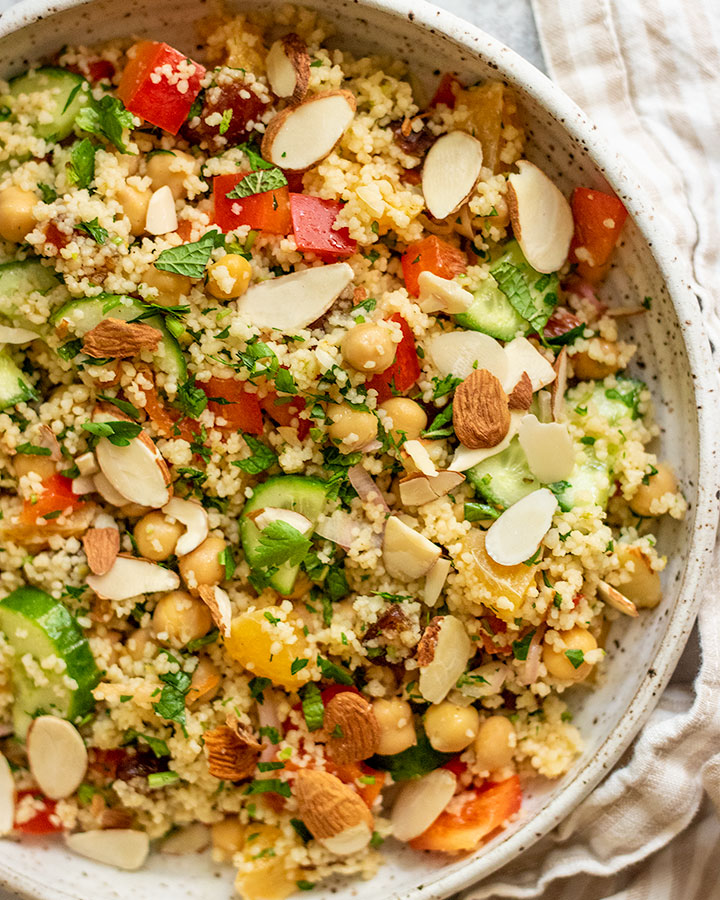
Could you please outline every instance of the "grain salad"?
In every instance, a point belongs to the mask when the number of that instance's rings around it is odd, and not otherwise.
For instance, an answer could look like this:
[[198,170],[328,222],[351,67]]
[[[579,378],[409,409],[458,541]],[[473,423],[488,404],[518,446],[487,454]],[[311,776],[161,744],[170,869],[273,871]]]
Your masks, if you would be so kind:
[[525,126],[511,89],[499,82],[465,85],[448,72],[427,98],[403,62],[330,48],[331,26],[309,10],[288,6],[272,15],[218,15],[200,23],[200,52],[131,37],[98,46],[66,47],[0,86],[0,835],[54,835],[77,854],[120,869],[139,869],[150,853],[201,854],[234,867],[236,892],[246,900],[281,900],[333,876],[369,878],[399,842],[449,860],[473,851],[524,814],[522,788],[533,778],[558,778],[570,769],[584,746],[564,697],[602,680],[608,629],[659,605],[665,558],[652,532],[658,516],[683,517],[686,505],[671,468],[649,449],[659,434],[647,385],[626,372],[636,348],[622,336],[625,317],[643,315],[652,298],[618,304],[604,285],[627,213],[614,195],[577,184],[570,199],[525,154]]

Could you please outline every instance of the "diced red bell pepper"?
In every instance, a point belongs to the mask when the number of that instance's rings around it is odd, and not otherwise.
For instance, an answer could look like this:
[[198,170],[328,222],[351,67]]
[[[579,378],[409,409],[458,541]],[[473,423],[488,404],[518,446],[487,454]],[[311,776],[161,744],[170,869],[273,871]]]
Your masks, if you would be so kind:
[[227,194],[232,192],[236,185],[250,173],[218,175],[213,180],[214,221],[224,233],[245,225],[260,231],[272,234],[287,235],[292,229],[288,187],[284,186],[279,188],[239,199],[229,199]]
[[307,436],[311,426],[310,419],[298,417],[299,412],[305,408],[306,404],[304,399],[300,397],[294,397],[288,402],[278,402],[278,395],[271,391],[260,402],[261,407],[277,425],[289,427],[297,427],[298,438],[303,441]]
[[115,73],[115,67],[112,62],[106,59],[99,59],[88,62],[88,73],[91,81],[95,83],[104,80],[112,80]]
[[419,286],[418,279],[421,272],[429,271],[438,276],[446,278],[451,278],[467,269],[467,260],[463,252],[434,235],[430,235],[420,241],[409,245],[402,257],[402,266],[406,289],[411,296],[415,297],[419,296]]
[[627,212],[621,201],[613,195],[581,187],[575,187],[572,197],[571,204],[575,228],[570,250],[570,260],[577,263],[577,273],[583,278],[592,283],[597,283],[604,278],[609,270],[612,253],[618,241],[621,230],[627,217]]
[[22,822],[15,821],[14,830],[23,834],[36,835],[45,835],[59,832],[63,830],[62,824],[57,824],[50,819],[56,811],[56,802],[45,797],[36,790],[22,790],[17,792],[17,807],[25,796],[31,796],[43,804],[31,818]]
[[390,319],[400,324],[403,335],[401,342],[397,346],[395,359],[388,369],[375,375],[366,384],[367,388],[377,390],[379,404],[398,394],[403,394],[413,386],[419,377],[421,369],[413,333],[406,321],[401,315],[396,313]]
[[117,90],[117,94],[130,112],[175,135],[186,120],[192,105],[200,90],[206,69],[165,43],[144,40],[131,48],[133,53],[123,71]]
[[458,755],[442,765],[441,768],[445,769],[450,771],[458,777],[466,772],[468,767],[466,763],[462,761],[459,755]]
[[522,798],[519,776],[514,776],[496,784],[485,785],[468,796],[465,803],[456,808],[452,812],[444,811],[424,833],[409,842],[415,850],[430,850],[451,853],[465,852],[474,850],[482,840],[498,829],[511,816],[519,811]]
[[25,499],[20,519],[23,524],[33,525],[44,520],[49,521],[55,518],[64,511],[78,509],[84,505],[82,498],[72,492],[72,483],[71,479],[57,473],[43,480],[43,491],[37,495],[37,501],[33,503]]
[[333,230],[333,225],[344,204],[340,201],[327,200],[299,193],[290,193],[290,210],[296,245],[301,252],[311,251],[325,257],[346,257],[356,252],[357,242],[351,238],[347,228]]
[[[208,407],[216,416],[224,418],[226,425],[220,426],[222,430],[240,431],[254,435],[261,435],[263,431],[263,420],[261,407],[256,393],[249,391],[244,383],[233,378],[225,379],[214,377],[208,381],[198,384],[209,397]],[[209,398],[218,398],[214,400]]]
[[453,110],[455,106],[458,92],[462,90],[463,86],[456,76],[448,72],[443,75],[434,95],[430,103],[430,108],[442,104]]

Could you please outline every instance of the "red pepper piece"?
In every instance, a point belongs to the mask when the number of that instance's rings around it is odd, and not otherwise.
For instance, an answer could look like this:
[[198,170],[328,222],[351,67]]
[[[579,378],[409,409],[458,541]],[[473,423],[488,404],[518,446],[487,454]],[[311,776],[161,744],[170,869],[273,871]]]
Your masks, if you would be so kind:
[[336,230],[332,227],[344,204],[339,201],[327,200],[298,193],[290,193],[290,210],[295,241],[299,250],[303,252],[311,251],[325,257],[346,257],[356,252],[357,242],[351,238],[347,228]]
[[240,431],[254,435],[261,435],[263,431],[263,422],[261,406],[256,393],[249,392],[245,383],[238,381],[233,378],[225,379],[213,377],[208,382],[197,382],[209,398],[218,398],[218,400],[209,399],[208,407],[216,416],[221,417],[226,421],[226,425],[220,426],[221,430]]
[[467,269],[467,260],[463,252],[433,234],[419,241],[409,245],[402,257],[402,266],[406,289],[411,296],[415,297],[419,296],[419,288],[418,279],[421,272],[429,271],[438,276],[446,278],[451,278]]
[[366,384],[368,389],[372,388],[378,392],[378,404],[383,402],[398,394],[403,394],[413,386],[419,377],[421,369],[413,333],[406,321],[401,315],[396,313],[389,319],[400,324],[403,335],[401,342],[397,346],[395,359],[389,368],[383,372],[375,375]]
[[285,235],[291,231],[292,223],[290,214],[289,193],[287,186],[239,199],[229,199],[227,196],[248,173],[215,176],[213,182],[214,221],[224,233],[244,225],[267,233]]
[[458,92],[463,89],[462,84],[454,74],[448,72],[443,75],[434,95],[430,103],[430,108],[442,104],[453,110],[455,106]]
[[29,820],[14,823],[14,830],[23,834],[36,835],[44,835],[59,832],[63,830],[62,824],[55,824],[51,819],[55,812],[56,803],[34,790],[22,790],[17,792],[18,807],[23,797],[32,796],[43,804]]
[[299,418],[299,412],[305,408],[306,404],[304,399],[300,397],[294,397],[288,402],[278,403],[278,395],[274,392],[270,392],[259,402],[262,408],[277,425],[289,427],[297,427],[298,438],[303,441],[308,434],[311,426],[310,420],[305,418]]
[[82,498],[72,492],[72,480],[58,473],[43,480],[43,491],[37,495],[37,502],[33,503],[25,499],[20,519],[23,524],[32,525],[45,519],[46,521],[56,517],[55,513],[60,514],[68,509],[73,510],[80,508],[84,505]]

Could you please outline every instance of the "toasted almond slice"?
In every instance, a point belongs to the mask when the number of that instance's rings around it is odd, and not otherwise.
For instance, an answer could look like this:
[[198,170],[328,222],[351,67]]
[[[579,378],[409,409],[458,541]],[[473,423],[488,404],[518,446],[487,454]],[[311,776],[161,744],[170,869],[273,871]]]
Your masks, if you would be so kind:
[[120,537],[117,527],[95,527],[90,529],[83,535],[82,540],[83,545],[91,572],[96,575],[104,575],[110,570],[120,550]]
[[503,440],[494,447],[473,449],[460,445],[456,449],[449,470],[455,472],[464,472],[488,458],[495,455],[508,447],[526,413],[513,411],[510,416],[510,425],[508,431]]
[[269,84],[276,96],[283,98],[291,98],[294,103],[300,103],[306,94],[310,75],[310,62],[306,44],[296,33],[289,33],[273,43],[270,48],[266,60],[266,72]]
[[574,229],[574,223],[570,205],[556,185],[538,167],[526,160],[519,160],[516,164],[520,172],[508,176],[507,202],[514,234],[528,262],[540,273],[551,273],[559,270],[566,261]]
[[346,263],[335,263],[301,270],[293,273],[264,281],[252,286],[237,302],[238,312],[248,318],[256,327],[276,330],[290,334],[311,324],[327,312],[345,288],[352,282],[354,275],[352,268]]
[[452,566],[451,560],[446,558],[440,557],[426,575],[423,596],[424,601],[426,605],[431,607],[435,605],[441,594],[447,578]]
[[529,409],[532,403],[533,394],[531,382],[527,372],[523,371],[522,376],[508,395],[508,405],[510,410],[525,411]]
[[[135,356],[143,350],[156,351],[162,335],[160,330],[144,323],[130,322],[108,316],[83,336],[83,349],[86,354],[94,358],[125,358]],[[115,421],[120,417],[115,416]]]
[[17,328],[0,324],[0,344],[7,344],[20,345],[28,343],[39,338],[38,334],[28,329],[22,328]]
[[303,171],[325,158],[332,150],[354,118],[357,102],[351,92],[344,90],[330,90],[313,95],[297,105],[289,107],[276,115],[269,123],[262,141],[262,154],[265,159],[284,170]]
[[171,495],[171,477],[165,461],[153,442],[145,432],[141,431],[127,446],[117,446],[102,436],[96,448],[96,457],[102,473],[118,494],[125,498],[125,503],[129,501],[146,507],[161,508],[167,504]]
[[615,588],[604,581],[598,582],[598,596],[607,604],[626,615],[636,618],[639,614],[637,607],[631,600]]
[[405,506],[421,506],[434,501],[437,497],[431,486],[430,479],[421,473],[414,473],[400,480],[399,485],[399,490],[401,503]]
[[74,459],[81,476],[91,476],[98,472],[97,462],[93,452],[89,451]]
[[563,420],[565,411],[565,392],[567,388],[567,352],[566,347],[563,347],[557,357],[553,366],[556,376],[551,388],[551,400],[552,416],[553,420],[557,422]]
[[462,204],[467,200],[479,178],[482,166],[483,155],[481,142],[464,131],[454,131],[442,136],[435,142],[426,155],[422,172],[422,188],[426,206],[431,215],[437,219],[443,219],[459,209]]
[[208,534],[208,515],[202,505],[196,501],[173,497],[161,510],[168,517],[180,522],[187,530],[178,539],[175,552],[177,556],[181,557],[193,551],[204,541]]
[[13,776],[8,762],[4,755],[0,754],[0,836],[8,834],[13,830],[15,811],[15,789]]
[[229,636],[231,630],[232,612],[229,596],[225,590],[218,586],[200,585],[198,588],[198,593],[203,602],[208,606],[214,623],[216,625],[223,637]]
[[204,732],[203,737],[209,772],[222,780],[235,781],[250,777],[254,771],[262,748],[252,733],[239,722],[236,717],[230,715],[226,724]]
[[557,506],[557,500],[554,494],[546,488],[541,488],[527,495],[504,511],[487,531],[485,548],[488,554],[498,565],[509,566],[518,565],[532,558],[537,551],[542,540],[552,524],[552,519]]
[[210,829],[204,824],[197,822],[183,827],[163,841],[160,850],[163,854],[176,855],[187,855],[201,853],[210,846],[211,836]]
[[510,393],[522,376],[523,372],[527,373],[534,393],[555,380],[555,373],[551,364],[525,337],[518,337],[505,345],[506,368],[504,377],[499,377],[506,391]]
[[372,815],[356,791],[332,774],[313,769],[305,768],[298,771],[294,787],[300,817],[315,838],[332,852],[338,855],[347,855],[358,852],[366,847],[371,838],[374,822]]
[[443,376],[452,375],[463,380],[476,368],[483,368],[494,374],[504,385],[508,372],[508,363],[505,352],[498,341],[480,332],[458,330],[437,335],[427,342],[426,349],[434,365]]
[[305,534],[312,529],[313,523],[305,516],[293,510],[274,507],[267,507],[253,512],[248,515],[260,531],[264,530],[267,526],[276,521],[282,521],[294,528],[302,534]]
[[432,704],[442,702],[464,671],[468,660],[474,653],[473,645],[462,622],[453,615],[435,616],[426,628],[418,645],[417,658],[420,669],[418,685],[421,695]]
[[94,830],[66,835],[66,845],[75,853],[98,862],[127,870],[137,870],[145,863],[150,847],[148,833],[130,829],[110,829],[106,830]]
[[[118,507],[122,507],[131,502],[116,490],[102,472],[98,472],[92,479],[95,491],[109,504]],[[75,479],[73,483],[80,481],[80,479]]]
[[380,728],[370,703],[362,695],[347,691],[337,694],[328,701],[325,707],[324,724],[329,755],[335,763],[342,765],[366,759],[377,752],[380,741]]
[[88,585],[99,597],[115,601],[120,601],[148,593],[167,592],[178,589],[180,582],[178,575],[171,570],[145,559],[123,555],[119,555],[108,572],[103,575],[92,575],[87,577],[86,581]]
[[73,479],[71,485],[72,493],[77,496],[81,496],[96,491],[95,483],[93,478],[89,476],[80,476]]
[[161,235],[177,231],[178,223],[174,196],[171,189],[168,185],[164,185],[152,193],[147,209],[145,230],[149,233],[155,235]]
[[73,794],[84,778],[88,763],[88,755],[83,739],[75,727],[67,720],[44,714],[34,719],[30,726],[27,736],[27,753],[30,770],[41,791],[49,798],[55,800],[63,799]]
[[413,781],[405,782],[396,797],[391,814],[392,833],[396,839],[404,842],[409,841],[423,833],[439,816],[453,797],[457,784],[456,776],[447,769],[439,768]]
[[439,557],[441,552],[440,548],[396,517],[390,516],[386,523],[383,545],[383,559],[386,570],[391,576],[406,581],[411,581],[426,575]]
[[518,427],[518,437],[520,445],[525,453],[530,471],[541,483],[550,484],[570,478],[575,465],[575,446],[566,425],[559,423],[541,423],[533,414],[527,414]]
[[413,439],[407,441],[403,444],[402,451],[407,454],[416,469],[423,474],[429,477],[434,477],[437,473],[437,469],[431,458],[425,445],[419,440]]
[[442,312],[451,315],[466,313],[474,299],[472,294],[454,280],[441,277],[429,271],[422,271],[418,277],[419,293],[418,305],[424,313]]

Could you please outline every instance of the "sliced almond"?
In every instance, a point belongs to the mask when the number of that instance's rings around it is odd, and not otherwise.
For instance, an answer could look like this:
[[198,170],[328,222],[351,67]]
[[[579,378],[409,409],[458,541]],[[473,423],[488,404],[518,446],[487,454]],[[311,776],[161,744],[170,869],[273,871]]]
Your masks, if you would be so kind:
[[508,447],[512,439],[515,435],[520,422],[526,414],[525,412],[510,412],[510,425],[507,433],[503,440],[494,447],[486,448],[471,449],[461,444],[457,447],[449,468],[449,471],[464,472],[488,458],[495,455]]
[[203,506],[197,501],[173,497],[161,510],[168,517],[177,521],[184,525],[186,530],[177,541],[175,552],[178,557],[186,555],[196,549],[205,539],[208,535],[208,515]]
[[417,659],[420,669],[418,685],[420,693],[429,703],[441,703],[465,670],[468,661],[475,651],[463,623],[453,615],[435,616],[426,628],[417,649]]
[[155,235],[161,235],[177,231],[178,223],[175,205],[175,199],[171,188],[167,185],[163,185],[152,193],[148,204],[145,228],[146,232]]
[[377,752],[380,741],[380,728],[370,703],[362,696],[350,691],[343,691],[332,697],[325,707],[324,722],[324,729],[327,735],[327,746],[329,754],[333,761],[340,765],[357,762],[368,758]]
[[402,452],[408,456],[412,463],[412,468],[429,477],[434,477],[437,473],[436,467],[430,456],[426,447],[420,440],[413,439],[405,442],[402,447]]
[[534,393],[555,380],[555,373],[551,364],[533,345],[527,338],[518,337],[505,345],[504,351],[506,360],[506,369],[503,377],[498,375],[506,392],[511,391],[522,377],[523,373],[527,373]]
[[102,473],[116,492],[130,502],[153,508],[161,508],[167,504],[171,495],[171,479],[167,464],[151,439],[145,432],[141,431],[127,446],[117,446],[102,436],[96,448],[96,457]]
[[63,799],[73,794],[84,778],[88,763],[88,755],[83,739],[75,727],[67,720],[44,714],[34,719],[30,726],[27,736],[27,751],[29,768],[42,793],[52,800]]
[[15,813],[15,788],[13,776],[8,762],[4,755],[0,754],[0,836],[8,835],[13,829]]
[[100,511],[96,515],[93,522],[93,528],[111,528],[119,531],[117,523],[113,517],[104,512]]
[[160,849],[163,854],[174,855],[188,855],[200,853],[209,847],[211,839],[210,829],[204,824],[197,822],[183,827],[164,840]]
[[28,343],[39,338],[38,334],[28,329],[8,326],[0,324],[0,344],[9,344],[20,345]]
[[354,275],[352,268],[346,263],[335,263],[301,270],[293,273],[264,281],[252,286],[237,302],[238,313],[247,317],[257,328],[275,329],[288,334],[307,327],[325,314],[345,288],[352,282]]
[[[92,483],[95,491],[108,503],[113,506],[122,507],[131,502],[116,490],[102,472],[98,472],[92,479]],[[81,482],[80,487],[84,487],[80,479],[74,479],[73,484],[76,482]]]
[[391,814],[392,833],[396,839],[404,842],[409,841],[423,833],[439,816],[453,797],[457,784],[456,776],[447,769],[438,768],[416,780],[405,782],[397,795]]
[[313,523],[305,516],[293,510],[276,507],[267,507],[250,513],[249,517],[260,531],[264,530],[270,524],[277,521],[282,521],[294,528],[302,534],[308,533],[313,528]]
[[626,615],[636,618],[639,614],[637,607],[633,602],[618,590],[604,581],[598,582],[598,596],[607,604]]
[[75,463],[79,471],[81,476],[92,476],[98,472],[97,462],[93,453],[90,451],[79,456],[75,459]]
[[270,87],[275,95],[281,98],[292,98],[293,103],[300,103],[306,94],[310,75],[310,62],[307,47],[304,41],[296,33],[289,33],[273,43],[270,48],[266,60],[266,73]]
[[420,506],[431,502],[449,493],[465,480],[465,476],[458,472],[452,472],[448,470],[437,471],[435,477],[429,477],[420,473],[414,473],[403,479],[399,483],[400,500],[404,506]]
[[92,477],[79,476],[73,479],[71,485],[72,493],[77,496],[82,496],[96,491],[94,480]]
[[439,557],[441,552],[440,548],[396,517],[391,516],[387,519],[383,542],[383,561],[388,574],[404,581],[411,581],[426,575]]
[[424,601],[426,605],[431,607],[436,604],[442,592],[448,575],[451,570],[452,564],[450,559],[440,557],[426,575],[423,596]]
[[518,437],[520,445],[525,453],[530,471],[541,483],[548,484],[568,479],[572,473],[575,465],[575,446],[566,425],[561,423],[541,423],[533,414],[527,414],[518,427]]
[[86,354],[94,358],[119,358],[134,357],[144,350],[156,351],[162,335],[159,330],[149,325],[137,322],[129,322],[109,317],[104,319],[83,337],[83,349]]
[[297,105],[289,107],[276,115],[269,123],[262,141],[262,154],[265,159],[282,169],[293,171],[304,171],[328,156],[353,120],[356,109],[356,100],[351,92],[344,90],[330,90],[313,95]]
[[230,714],[227,723],[205,732],[203,737],[209,772],[220,780],[236,781],[248,778],[254,773],[259,755],[262,748],[252,733]]
[[541,488],[529,494],[505,510],[487,531],[485,548],[492,560],[502,566],[515,566],[527,561],[535,555],[545,535],[551,526],[553,516],[557,507],[557,500],[554,494],[546,488]]
[[533,395],[532,384],[527,372],[523,371],[522,376],[508,395],[508,406],[510,410],[526,411],[531,407]]
[[110,570],[120,550],[120,538],[118,529],[111,527],[95,527],[90,529],[83,535],[82,542],[91,572],[96,575],[104,575]]
[[551,388],[551,407],[553,420],[557,422],[563,420],[565,411],[565,394],[567,387],[567,352],[566,347],[563,347],[557,357],[553,366],[556,376]]
[[66,845],[74,852],[89,859],[124,870],[137,870],[144,864],[149,853],[150,845],[149,838],[146,832],[129,829],[111,829],[107,830],[94,830],[66,835]]
[[562,193],[541,169],[526,160],[519,160],[516,164],[520,172],[508,176],[507,202],[514,234],[527,260],[533,268],[542,273],[551,273],[560,269],[566,260],[574,230],[574,223],[570,205]]
[[472,371],[456,389],[453,404],[453,423],[456,435],[463,445],[471,449],[495,447],[502,441],[509,431],[510,423],[510,413],[507,397],[498,378],[486,369],[477,369]]
[[177,574],[171,570],[148,560],[119,554],[108,572],[103,575],[90,575],[86,580],[87,584],[99,597],[114,601],[120,601],[149,593],[174,591],[179,587],[180,580]]
[[464,131],[454,131],[440,137],[428,151],[423,166],[421,183],[426,207],[432,216],[437,219],[443,219],[455,212],[467,200],[479,178],[482,167],[483,155],[481,142]]
[[504,350],[498,341],[480,332],[458,330],[433,336],[427,343],[426,348],[432,362],[442,376],[452,375],[463,380],[476,368],[483,368],[494,374],[504,385],[508,371],[508,364]]
[[315,838],[329,850],[338,855],[347,855],[358,852],[365,848],[371,839],[374,823],[371,813],[356,791],[332,774],[314,769],[300,769],[295,780],[294,791],[298,804],[299,816]]
[[423,312],[428,313],[442,312],[452,316],[467,312],[474,299],[472,293],[465,289],[454,280],[441,277],[429,271],[422,271],[418,277],[419,293],[418,305]]
[[208,606],[214,623],[216,625],[223,637],[229,636],[231,630],[232,612],[230,600],[226,591],[219,586],[201,585],[198,588],[198,593],[203,602]]

